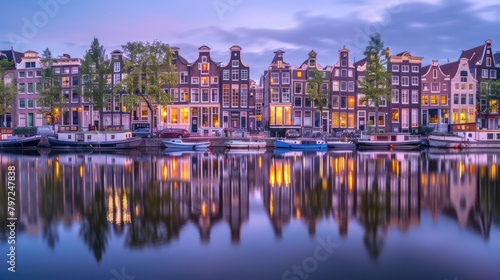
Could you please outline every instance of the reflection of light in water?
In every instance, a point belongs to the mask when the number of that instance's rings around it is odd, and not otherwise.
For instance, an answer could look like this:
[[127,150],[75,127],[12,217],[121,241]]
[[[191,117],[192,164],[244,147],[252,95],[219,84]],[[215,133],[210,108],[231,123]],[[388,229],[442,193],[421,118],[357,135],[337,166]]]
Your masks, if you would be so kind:
[[190,167],[191,165],[189,161],[186,161],[181,163],[181,180],[185,181],[189,181],[190,179]]
[[271,187],[280,187],[282,186],[289,187],[289,186],[291,182],[291,166],[290,162],[275,161],[273,160],[270,165],[269,176],[269,183]]
[[491,168],[491,173],[490,175],[492,180],[495,180],[497,176],[497,167],[496,165],[492,165]]
[[354,186],[354,175],[352,171],[351,170],[348,174],[348,187],[349,191],[352,191]]
[[464,171],[465,169],[464,164],[461,160],[458,165],[459,177],[462,178],[463,176]]
[[216,206],[214,201],[212,204],[212,213],[215,214],[216,212]]
[[300,219],[301,215],[300,209],[298,208],[296,208],[296,210],[295,215],[296,219]]
[[80,165],[79,170],[79,174],[81,179],[83,176],[83,174],[84,170],[83,165]]
[[258,159],[258,165],[259,169],[262,169],[263,162],[262,157],[263,156],[259,156]]
[[137,217],[139,214],[139,209],[138,205],[136,205],[135,210],[135,216]]
[[166,164],[164,164],[162,170],[162,176],[163,180],[167,180],[168,178],[168,168]]
[[273,195],[271,192],[270,197],[269,208],[270,216],[273,216],[274,211],[273,200]]
[[422,187],[426,187],[427,183],[427,174],[423,173],[421,175],[421,185]]
[[202,209],[202,216],[205,217],[207,213],[207,206],[205,200],[202,204],[201,211]]

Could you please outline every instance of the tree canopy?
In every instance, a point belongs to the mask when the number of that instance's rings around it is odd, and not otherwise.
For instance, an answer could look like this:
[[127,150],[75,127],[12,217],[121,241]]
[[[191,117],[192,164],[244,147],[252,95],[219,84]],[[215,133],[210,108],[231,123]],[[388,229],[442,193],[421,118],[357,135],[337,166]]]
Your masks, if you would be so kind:
[[14,67],[14,63],[6,59],[1,59],[0,62],[0,115],[3,115],[3,122],[0,126],[6,126],[6,114],[11,113],[12,105],[14,104],[17,92],[17,87],[13,76],[9,77],[8,70]]
[[38,105],[42,107],[41,112],[45,113],[51,117],[51,124],[55,127],[55,121],[60,115],[60,108],[66,101],[62,93],[61,80],[60,75],[54,71],[53,66],[54,60],[52,56],[51,52],[47,47],[42,53],[41,63],[43,68],[42,71],[40,81],[42,83],[42,87],[40,91],[40,96],[37,101]]

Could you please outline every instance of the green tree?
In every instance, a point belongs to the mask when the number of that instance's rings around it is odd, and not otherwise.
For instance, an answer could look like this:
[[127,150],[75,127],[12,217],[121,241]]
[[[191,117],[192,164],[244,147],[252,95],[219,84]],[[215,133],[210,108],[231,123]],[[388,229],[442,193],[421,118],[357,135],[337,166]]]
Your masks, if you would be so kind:
[[42,84],[42,88],[40,92],[40,96],[36,102],[42,107],[41,112],[51,117],[51,123],[55,129],[55,121],[60,115],[60,109],[64,102],[66,101],[62,92],[61,82],[61,78],[59,74],[55,72],[53,66],[54,60],[51,53],[47,47],[42,53],[42,57],[41,61],[42,67],[42,74],[40,80]]
[[151,43],[135,42],[130,42],[122,46],[125,54],[129,59],[125,64],[125,70],[128,74],[122,81],[122,86],[128,94],[135,94],[141,96],[146,103],[151,113],[150,127],[154,128],[155,113],[155,109],[158,105],[167,106],[171,101],[170,95],[165,93],[164,88],[169,88],[177,85],[177,73],[172,62],[173,55],[168,44],[157,41]]
[[381,40],[380,34],[377,33],[370,36],[370,41],[364,52],[366,63],[365,78],[359,81],[364,98],[362,98],[362,102],[366,102],[368,106],[374,108],[375,114],[375,131],[378,131],[378,120],[377,118],[379,109],[382,102],[390,102],[392,96],[391,73],[387,71],[388,53],[384,48],[384,44]]
[[110,89],[110,83],[107,81],[111,74],[110,61],[105,59],[105,49],[99,42],[97,38],[94,38],[89,49],[86,54],[80,69],[80,75],[83,87],[83,96],[92,102],[94,110],[99,111],[99,117],[101,128],[103,125],[103,112],[108,99],[113,100],[113,93]]
[[483,117],[483,123],[484,127],[489,128],[487,121],[489,115],[493,113],[498,115],[499,111],[500,87],[500,80],[494,80],[496,81],[488,80],[484,81],[486,82],[481,82],[480,91],[480,100],[481,104],[479,109],[480,117]]
[[8,73],[8,70],[14,68],[14,63],[5,59],[1,59],[0,62],[0,115],[3,115],[3,124],[0,124],[0,126],[5,126],[7,118],[7,114],[11,112],[12,106],[15,101],[15,98],[17,93],[17,89],[15,80],[11,73]]
[[309,95],[310,100],[313,102],[316,110],[319,111],[320,117],[320,131],[322,132],[323,127],[321,122],[323,109],[328,107],[328,94],[327,90],[323,86],[323,73],[315,68],[310,72],[312,74],[308,78],[307,84],[307,88],[306,90]]

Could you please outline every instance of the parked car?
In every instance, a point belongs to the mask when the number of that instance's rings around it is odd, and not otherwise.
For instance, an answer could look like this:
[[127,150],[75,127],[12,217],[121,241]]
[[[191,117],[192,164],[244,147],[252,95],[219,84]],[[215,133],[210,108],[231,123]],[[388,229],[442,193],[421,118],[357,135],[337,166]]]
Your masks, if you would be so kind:
[[300,134],[298,130],[294,129],[287,129],[285,133],[285,137],[290,138],[296,138],[300,137]]
[[151,137],[151,130],[148,128],[138,128],[131,132],[133,137],[138,137],[147,138]]
[[189,131],[185,129],[173,128],[166,128],[159,132],[159,136],[162,138],[186,138],[190,137],[190,135]]

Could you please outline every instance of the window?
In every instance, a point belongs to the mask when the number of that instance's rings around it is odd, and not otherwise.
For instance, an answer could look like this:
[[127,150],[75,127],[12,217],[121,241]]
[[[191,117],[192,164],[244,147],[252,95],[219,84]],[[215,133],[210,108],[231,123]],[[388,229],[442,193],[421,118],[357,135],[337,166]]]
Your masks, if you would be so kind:
[[355,105],[355,100],[353,96],[349,96],[347,102],[348,100],[348,109],[354,109]]
[[73,75],[74,74],[78,74],[79,72],[79,68],[77,67],[72,67],[71,71]]
[[205,102],[209,102],[209,89],[202,89],[202,100],[200,101]]
[[401,67],[402,71],[403,72],[409,72],[409,65],[402,65],[402,69]]
[[345,96],[341,96],[340,101],[340,108],[342,109],[346,109],[347,107],[347,97]]
[[36,72],[36,77],[41,77],[42,73],[43,72],[39,70],[37,71]]
[[419,103],[419,94],[418,90],[412,90],[412,102],[410,103],[417,104]]
[[458,94],[454,94],[453,104],[458,105],[459,103],[459,95]]
[[228,70],[223,70],[223,80],[229,80],[230,75],[230,71]]
[[312,107],[312,102],[310,98],[306,97],[305,100],[305,107]]
[[199,84],[199,77],[192,77],[191,79],[191,83],[194,84]]
[[460,96],[460,100],[462,105],[467,104],[467,95],[465,94],[461,94]]
[[203,63],[199,64],[201,69],[200,69],[202,74],[208,74],[209,69],[210,67],[209,68],[209,63]]
[[399,90],[397,89],[392,89],[392,95],[391,102],[393,103],[397,103],[395,104],[399,103]]
[[25,83],[19,83],[19,93],[25,93],[26,91],[25,87]]
[[488,69],[482,69],[482,78],[488,78],[488,73],[489,75],[488,71],[489,73]]
[[20,71],[18,75],[19,78],[25,78],[25,72],[24,71]]
[[468,97],[469,101],[469,105],[474,105],[474,95],[472,94],[470,94],[468,95],[469,99]]
[[415,66],[415,65],[410,68],[412,68],[412,72],[414,72],[418,73],[419,71],[419,66]]
[[34,93],[34,84],[32,83],[28,83],[28,91],[26,92],[30,93]]
[[170,88],[170,93],[172,97],[172,100],[175,102],[179,102],[179,92],[177,88],[172,88],[171,90]]
[[401,79],[401,85],[404,86],[409,86],[409,77],[407,76],[402,76]]
[[333,113],[332,114],[332,127],[339,127],[339,113],[335,112]]
[[234,81],[238,81],[239,79],[239,70],[232,70],[231,75],[232,73],[231,79]]
[[294,120],[293,125],[298,125],[300,126],[301,124],[302,112],[297,110],[298,111],[294,111]]
[[63,70],[63,74],[70,74],[70,68],[68,67],[64,67]]
[[26,62],[25,64],[25,68],[35,68],[36,66],[35,67],[35,62]]
[[341,81],[340,86],[340,90],[342,91],[346,91],[347,89],[347,82],[345,81]]
[[302,98],[300,97],[295,97],[294,100],[294,106],[297,107],[301,107],[302,105]]
[[347,77],[347,70],[345,69],[341,69],[341,77]]
[[25,108],[26,107],[25,100],[26,99],[19,99],[19,108]]
[[241,80],[248,80],[248,70],[241,70]]
[[239,60],[232,60],[232,67],[239,67]]
[[414,86],[418,86],[419,84],[419,77],[413,76],[412,77],[412,85]]
[[182,88],[181,90],[180,101],[183,102],[188,102],[189,100],[189,92],[187,88]]
[[404,104],[408,104],[409,102],[409,90],[402,90],[401,93],[401,103]]
[[391,112],[391,122],[394,123],[399,123],[399,109],[392,109]]
[[290,88],[282,88],[282,102],[290,102]]
[[[72,79],[72,86],[75,87],[79,86],[79,77],[77,76],[73,76]],[[115,84],[119,82],[120,82],[120,74],[115,74]]]
[[385,126],[385,115],[383,113],[379,113],[378,118],[378,125],[381,126]]
[[392,65],[392,72],[399,72],[399,65]]
[[33,76],[33,71],[28,71],[27,73],[27,77],[30,78],[34,77]]
[[495,70],[490,70],[490,78],[492,79],[496,79],[497,77],[497,71]]
[[275,103],[279,102],[279,88],[274,87],[272,88],[271,89],[271,102]]
[[201,77],[201,85],[204,86],[208,86],[209,84],[209,77],[205,76]]
[[298,71],[296,75],[297,78],[301,78],[302,76],[302,72],[300,71]]
[[279,73],[271,73],[271,81],[270,79],[271,84],[279,84]]
[[353,92],[354,90],[354,81],[349,81],[348,84],[348,90],[349,92]]
[[447,95],[440,95],[440,105],[447,105],[448,101],[447,103]]
[[297,94],[301,94],[302,92],[302,83],[295,83],[294,85],[296,95]]
[[241,85],[241,107],[247,107],[248,105],[248,85]]
[[338,77],[339,75],[339,69],[335,69],[334,76]]
[[187,72],[180,72],[180,84],[187,84],[188,82],[188,76]]
[[487,57],[486,60],[486,66],[489,67],[491,66],[491,57]]
[[427,95],[422,95],[421,100],[421,105],[429,105],[429,96]]
[[436,82],[432,82],[434,83],[431,83],[431,92],[439,92],[440,90],[439,91],[439,86],[440,84]]
[[434,106],[438,105],[438,95],[431,95],[431,105]]
[[223,85],[223,107],[229,107],[230,93],[230,89],[229,85]]
[[308,127],[312,126],[312,115],[311,111],[305,111],[304,114],[304,126],[310,126]]
[[120,72],[121,70],[121,66],[120,62],[114,62],[114,72]]
[[218,94],[218,89],[211,89],[211,101],[213,102],[217,102],[219,101]]
[[380,96],[379,102],[379,106],[384,107],[388,106],[387,105],[387,101],[385,96]]
[[212,126],[215,127],[219,127],[219,108],[212,108]]
[[341,59],[341,65],[342,67],[346,67],[347,65],[347,60],[345,59]]
[[177,123],[179,122],[178,113],[178,108],[171,108],[170,111],[170,123],[178,124]]
[[392,79],[392,85],[399,85],[399,76],[393,76]]
[[191,89],[191,102],[199,102],[199,89]]
[[231,92],[231,106],[234,107],[238,107],[239,105],[239,85],[232,85]]
[[282,75],[282,84],[290,84],[290,73],[288,72],[283,72]]
[[339,91],[339,81],[333,81],[332,84],[332,91],[337,92]]
[[339,107],[339,97],[338,95],[334,95],[333,97],[332,95],[332,108],[338,109]]
[[348,72],[348,77],[353,77],[353,73],[352,69],[349,69]]
[[341,129],[342,128],[348,127],[347,126],[347,114],[345,113],[340,113],[339,121]]

